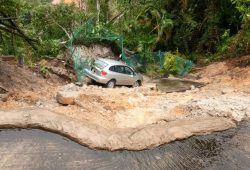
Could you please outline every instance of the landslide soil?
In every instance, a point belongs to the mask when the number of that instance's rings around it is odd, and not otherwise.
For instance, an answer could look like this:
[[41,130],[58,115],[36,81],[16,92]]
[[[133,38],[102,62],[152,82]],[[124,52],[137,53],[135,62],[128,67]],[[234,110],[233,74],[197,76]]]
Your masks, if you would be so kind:
[[196,68],[192,76],[197,78],[195,81],[207,84],[201,88],[196,88],[182,92],[166,93],[148,88],[147,83],[142,87],[136,88],[119,87],[114,89],[108,89],[97,86],[87,86],[79,87],[80,95],[76,100],[76,104],[65,106],[58,104],[56,100],[56,93],[67,83],[58,76],[51,74],[45,78],[34,70],[27,67],[18,67],[16,63],[0,62],[0,86],[4,88],[10,92],[10,96],[7,102],[0,102],[0,109],[9,111],[24,108],[37,108],[49,110],[87,124],[92,124],[100,128],[113,131],[139,128],[140,129],[150,126],[159,124],[159,126],[176,121],[191,121],[197,119],[208,119],[212,117],[220,117],[227,118],[231,120],[240,121],[250,117],[250,56],[245,56],[238,59],[234,59],[223,62],[218,62],[202,68]]

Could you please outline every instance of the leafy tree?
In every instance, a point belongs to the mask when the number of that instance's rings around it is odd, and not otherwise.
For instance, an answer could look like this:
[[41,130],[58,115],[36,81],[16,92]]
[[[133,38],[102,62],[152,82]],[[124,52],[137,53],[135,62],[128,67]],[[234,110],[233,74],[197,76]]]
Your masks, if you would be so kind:
[[[61,4],[57,5],[53,5],[47,0],[26,1],[20,0],[1,0],[3,5],[0,6],[0,37],[1,39],[0,48],[3,54],[12,54],[17,55],[20,53],[32,53],[31,55],[40,57],[47,56],[56,56],[62,50],[72,31],[75,27],[82,24],[85,20],[85,16],[84,12],[80,9],[73,5]],[[32,46],[33,50],[29,48]]]
[[[25,7],[27,7],[27,3],[24,2],[20,0],[10,0],[8,1],[0,0],[5,2],[1,2],[0,11],[0,33],[3,46],[6,42],[8,45],[8,39],[11,39],[12,48],[15,52],[14,47],[14,41],[15,41],[14,37],[17,37],[17,41],[23,40],[30,45],[33,49],[37,49],[35,45],[36,40],[33,39],[28,36],[23,28],[24,27],[22,23],[21,13],[24,11]],[[19,44],[23,44],[21,43],[19,42]],[[7,39],[7,41],[4,40]]]
[[[32,54],[38,56],[55,56],[64,49],[64,45],[75,28],[80,27],[86,20],[90,18],[96,21],[96,27],[103,27],[119,34],[122,34],[125,40],[125,46],[130,50],[139,53],[148,53],[159,50],[164,51],[177,51],[188,56],[193,60],[197,60],[197,56],[209,56],[213,59],[217,59],[221,56],[239,55],[248,53],[250,49],[249,45],[250,41],[250,31],[249,27],[250,19],[250,0],[244,0],[173,0],[125,0],[121,1],[113,0],[85,0],[87,8],[85,11],[73,5],[66,4],[52,5],[49,0],[36,0],[32,1],[24,0],[0,0],[1,4],[0,9],[0,52],[4,54],[16,54],[32,51]],[[149,59],[153,56],[147,55],[143,55]]]

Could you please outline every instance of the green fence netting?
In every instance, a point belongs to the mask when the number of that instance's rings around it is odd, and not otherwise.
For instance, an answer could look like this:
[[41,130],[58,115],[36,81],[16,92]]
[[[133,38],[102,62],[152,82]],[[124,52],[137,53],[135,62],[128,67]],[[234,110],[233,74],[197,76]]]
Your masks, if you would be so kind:
[[133,68],[140,71],[145,72],[149,65],[151,67],[156,67],[159,69],[157,70],[168,71],[172,71],[172,69],[174,73],[180,76],[184,76],[191,71],[191,70],[193,66],[193,62],[191,61],[178,56],[179,55],[174,55],[173,62],[170,68],[172,68],[170,70],[166,70],[166,69],[164,66],[166,54],[166,52],[159,51],[157,52],[152,52],[137,54],[133,55],[128,58],[130,65],[132,65]]
[[128,62],[130,65],[132,67],[137,70],[142,70],[150,63],[156,65],[161,69],[164,69],[164,56],[165,58],[164,52],[159,51],[157,52],[152,52],[136,54],[132,55],[128,57],[127,58]]
[[73,59],[74,67],[77,77],[78,81],[82,80],[85,76],[84,75],[84,69],[90,67],[92,60],[89,56],[81,56],[81,49],[74,45],[81,44],[89,44],[99,42],[104,42],[106,41],[111,42],[115,42],[117,45],[118,49],[122,56],[122,60],[126,62],[127,64],[131,66],[127,57],[124,53],[123,50],[123,37],[120,35],[116,34],[102,26],[97,26],[90,20],[88,20],[84,25],[77,29],[73,32],[67,46]]
[[[88,44],[102,42],[115,42],[121,55],[123,61],[128,65],[136,70],[143,71],[147,68],[148,64],[152,64],[162,70],[164,69],[165,53],[160,51],[156,52],[152,52],[136,54],[128,56],[124,53],[123,46],[123,38],[121,35],[113,33],[113,32],[103,26],[97,26],[89,19],[84,25],[77,29],[73,32],[67,46],[71,55],[73,59],[74,67],[77,76],[78,82],[85,78],[84,71],[85,68],[90,68],[93,61],[92,57],[86,56],[81,56],[81,48],[78,47],[77,44]],[[193,65],[191,61],[184,59],[180,57],[176,57],[174,65],[177,67],[177,75],[183,76],[187,74],[191,69]]]
[[184,76],[191,71],[191,70],[193,66],[193,62],[189,60],[184,59],[180,57],[176,56],[175,58],[174,67],[176,67],[177,73],[180,76]]

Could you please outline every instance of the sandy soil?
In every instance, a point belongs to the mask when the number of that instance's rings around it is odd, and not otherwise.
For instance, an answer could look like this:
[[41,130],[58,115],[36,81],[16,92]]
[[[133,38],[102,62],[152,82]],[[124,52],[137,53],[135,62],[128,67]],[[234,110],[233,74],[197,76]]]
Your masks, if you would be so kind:
[[[146,86],[138,88],[130,88],[124,87],[112,89],[107,89],[96,86],[84,86],[78,88],[80,95],[76,100],[78,104],[65,106],[58,104],[56,100],[56,95],[59,90],[65,87],[63,82],[53,76],[49,78],[45,79],[31,69],[18,67],[14,64],[0,63],[0,86],[6,88],[10,93],[10,97],[7,102],[0,102],[0,109],[11,111],[12,109],[29,108],[40,108],[49,110],[81,122],[87,122],[104,129],[113,131],[125,129],[145,128],[152,125],[160,125],[177,121],[189,120],[202,117],[204,120],[213,117],[224,117],[236,121],[240,121],[250,117],[250,68],[249,66],[250,56],[245,56],[239,59],[230,60],[223,62],[214,63],[206,67],[196,69],[195,77],[199,77],[198,82],[206,83],[206,86],[199,89],[197,88],[183,92],[165,93],[151,89]],[[66,86],[70,87],[75,86],[71,84]],[[210,120],[211,126],[213,125]]]

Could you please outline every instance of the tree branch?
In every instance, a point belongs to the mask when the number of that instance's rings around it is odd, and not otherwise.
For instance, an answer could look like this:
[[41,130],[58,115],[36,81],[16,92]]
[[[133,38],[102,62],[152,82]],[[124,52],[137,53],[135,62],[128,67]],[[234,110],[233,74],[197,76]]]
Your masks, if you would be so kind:
[[[18,36],[22,38],[35,50],[37,50],[37,48],[32,42],[32,41],[34,42],[38,42],[35,40],[33,40],[24,34],[24,33],[12,19],[7,19],[6,21],[10,22],[8,23],[10,24],[7,24],[3,22],[0,23],[6,27],[8,28],[1,27],[2,30],[13,33]],[[4,18],[8,18],[11,16],[9,16],[3,12],[1,10],[0,13]],[[18,32],[16,34],[15,30],[16,31]],[[13,30],[8,30],[11,29]],[[13,31],[14,29],[15,31]]]
[[24,36],[25,35],[23,35],[19,33],[14,30],[7,29],[6,27],[1,27],[0,25],[0,29],[6,32],[13,34],[22,38],[35,50],[37,50],[37,48],[33,43],[35,40],[29,38]]
[[52,18],[53,22],[61,28],[65,33],[69,39],[71,38],[70,35],[64,27],[62,26]]
[[120,18],[124,15],[125,11],[123,11],[119,13],[108,22],[109,23],[107,24],[114,23]]

